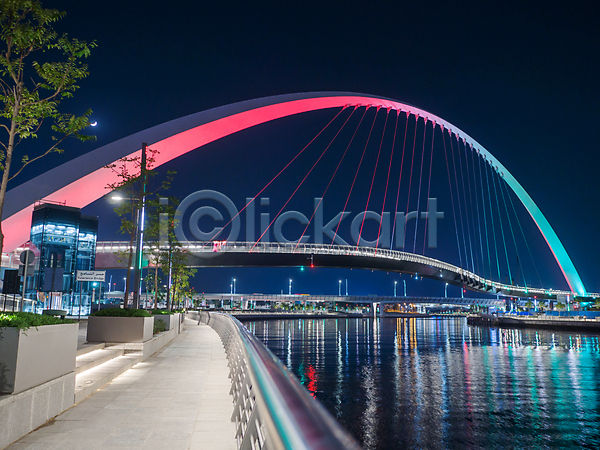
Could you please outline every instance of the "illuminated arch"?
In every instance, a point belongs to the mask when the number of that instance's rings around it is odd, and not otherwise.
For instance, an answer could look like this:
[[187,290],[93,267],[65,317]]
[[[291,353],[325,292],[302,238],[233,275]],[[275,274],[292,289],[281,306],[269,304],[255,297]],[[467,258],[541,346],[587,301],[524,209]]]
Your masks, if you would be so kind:
[[125,156],[133,157],[141,155],[140,144],[146,142],[159,152],[156,163],[159,166],[188,152],[221,138],[256,125],[300,113],[330,108],[359,105],[394,109],[432,121],[455,135],[484,156],[488,162],[505,180],[523,204],[540,230],[559,265],[571,290],[580,295],[585,295],[585,288],[567,252],[547,220],[528,194],[511,174],[497,159],[475,140],[458,128],[437,116],[416,107],[393,100],[362,94],[335,92],[323,92],[282,95],[251,100],[216,108],[191,115],[153,127],[97,149],[47,172],[9,191],[4,208],[5,219],[2,224],[5,236],[4,251],[11,251],[28,239],[31,215],[35,201],[41,199],[57,201],[67,201],[68,205],[81,208],[106,195],[106,184],[117,181],[116,175],[103,167]]

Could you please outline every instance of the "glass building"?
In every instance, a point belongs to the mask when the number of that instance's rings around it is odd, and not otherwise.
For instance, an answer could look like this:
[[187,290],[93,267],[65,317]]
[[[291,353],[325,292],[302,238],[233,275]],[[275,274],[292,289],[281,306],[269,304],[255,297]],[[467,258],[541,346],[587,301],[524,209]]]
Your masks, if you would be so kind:
[[93,289],[87,281],[76,287],[76,270],[94,270],[98,224],[96,217],[82,215],[80,209],[56,204],[43,203],[34,207],[30,237],[31,242],[36,246],[39,252],[36,262],[34,275],[28,279],[26,294],[29,299],[38,299],[38,308],[64,309],[76,315],[80,304],[82,308],[81,314],[89,311],[92,299],[90,294]]

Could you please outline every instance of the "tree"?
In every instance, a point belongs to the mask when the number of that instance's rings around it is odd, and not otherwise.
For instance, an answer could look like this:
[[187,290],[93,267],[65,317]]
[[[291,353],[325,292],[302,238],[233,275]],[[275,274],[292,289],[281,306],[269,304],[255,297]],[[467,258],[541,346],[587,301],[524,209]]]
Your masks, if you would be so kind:
[[189,294],[190,278],[194,276],[198,269],[188,267],[188,252],[182,248],[174,233],[176,206],[178,201],[172,197],[166,202],[159,202],[155,213],[150,216],[154,218],[153,225],[149,226],[147,235],[148,241],[146,248],[151,249],[149,253],[154,254],[150,257],[155,262],[156,272],[159,266],[167,283],[167,309],[172,309],[173,305],[180,302],[183,297]]
[[[125,286],[129,287],[130,283],[135,245],[138,229],[138,216],[144,204],[151,205],[158,200],[151,198],[157,196],[159,192],[167,190],[170,186],[174,172],[168,172],[166,179],[154,186],[153,181],[157,174],[152,168],[155,162],[158,151],[147,148],[145,161],[140,157],[125,157],[105,167],[117,174],[118,182],[107,184],[107,189],[120,192],[122,198],[115,208],[115,212],[121,217],[121,223],[120,232],[129,236],[129,242],[128,249],[120,255],[123,260],[127,259],[127,270]],[[128,306],[128,292],[125,288],[124,299],[124,307]]]
[[[90,109],[79,115],[62,112],[59,108],[63,100],[70,98],[79,87],[76,83],[88,75],[88,67],[82,61],[97,44],[69,38],[66,34],[60,37],[51,25],[64,17],[66,13],[52,9],[45,9],[38,0],[0,0],[0,99],[3,108],[0,114],[0,126],[6,133],[0,140],[0,168],[2,175],[0,186],[0,250],[3,246],[3,237],[1,223],[8,182],[20,173],[25,166],[49,154],[63,152],[59,147],[69,136],[84,141],[95,138],[81,133],[89,125]],[[36,139],[43,129],[51,140],[45,145],[35,146],[41,149],[34,155],[23,154],[20,159],[20,167],[15,167],[16,147],[28,139]]]

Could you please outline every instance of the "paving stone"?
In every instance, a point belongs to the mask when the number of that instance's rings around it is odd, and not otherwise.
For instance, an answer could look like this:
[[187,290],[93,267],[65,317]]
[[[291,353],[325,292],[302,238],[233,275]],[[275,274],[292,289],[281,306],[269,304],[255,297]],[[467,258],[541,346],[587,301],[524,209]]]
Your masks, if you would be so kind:
[[188,326],[175,340],[144,362],[139,363],[87,398],[60,415],[52,422],[29,434],[7,448],[11,450],[28,449],[51,449],[55,450],[84,449],[161,449],[178,450],[199,448],[215,450],[221,449],[236,450],[235,428],[230,419],[233,409],[232,399],[229,394],[230,384],[225,352],[217,333],[206,325]]

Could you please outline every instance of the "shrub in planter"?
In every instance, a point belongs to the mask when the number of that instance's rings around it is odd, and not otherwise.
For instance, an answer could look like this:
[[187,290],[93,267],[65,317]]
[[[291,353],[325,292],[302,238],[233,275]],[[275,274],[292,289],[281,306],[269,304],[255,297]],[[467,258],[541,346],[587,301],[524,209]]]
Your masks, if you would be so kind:
[[90,315],[88,319],[87,337],[87,341],[92,342],[113,342],[117,343],[132,342],[144,342],[152,338],[153,334],[153,317],[147,311],[140,309],[107,308],[96,312]]
[[0,313],[0,393],[16,393],[20,392],[74,371],[77,346],[78,324],[73,321],[60,319],[50,316],[44,316],[31,313]]
[[166,324],[164,321],[160,320],[156,320],[154,321],[154,325],[153,334],[155,335],[162,332],[166,331]]
[[167,331],[172,329],[178,327],[179,320],[180,314],[176,314],[169,310],[156,310],[154,313],[153,311],[155,323],[161,322],[164,323],[165,328],[163,329]]
[[125,309],[121,308],[105,308],[90,314],[90,316],[103,317],[148,317],[152,316],[145,310],[141,309],[135,309],[129,308]]

